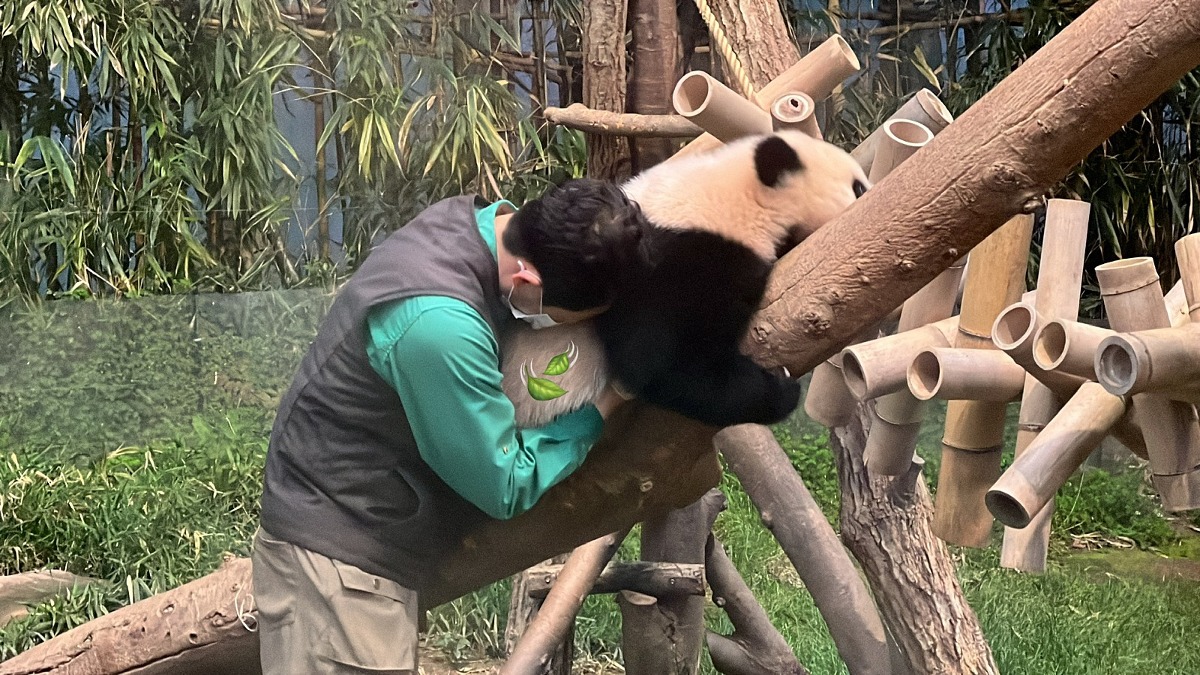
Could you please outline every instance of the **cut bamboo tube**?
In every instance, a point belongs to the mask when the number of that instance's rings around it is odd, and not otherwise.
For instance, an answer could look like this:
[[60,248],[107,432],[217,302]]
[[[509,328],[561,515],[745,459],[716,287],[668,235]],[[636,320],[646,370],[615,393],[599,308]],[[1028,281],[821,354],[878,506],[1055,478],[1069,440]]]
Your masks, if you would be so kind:
[[[911,469],[917,440],[928,403],[915,398],[900,379],[906,376],[906,366],[916,356],[904,348],[883,352],[884,361],[897,370],[905,369],[905,373],[896,373],[895,389],[879,398],[872,414],[872,423],[864,449],[864,464],[868,471],[880,475],[902,476]],[[957,329],[957,317],[950,317],[957,302],[961,278],[966,260],[965,256],[903,303],[897,335],[915,334],[933,328],[941,333],[936,346],[950,346]],[[863,374],[864,391],[867,379],[863,361],[844,357],[843,364],[855,363],[856,375]],[[849,373],[851,366],[846,365],[848,385],[853,378]]]
[[918,399],[925,401],[935,398],[946,400],[967,400],[1005,402],[1015,400],[1021,395],[1027,373],[1007,355],[997,350],[936,348],[923,351],[915,358],[909,368],[907,378],[910,392]]
[[745,136],[772,132],[772,118],[770,114],[718,81],[710,75],[701,71],[691,71],[679,80],[672,94],[672,102],[676,111],[723,142],[728,142]]
[[[935,534],[945,541],[963,546],[982,547],[988,544],[993,519],[984,502],[986,492],[999,476],[1004,433],[1006,404],[1001,402],[956,400],[948,402],[933,526]],[[953,346],[962,349],[996,349],[989,337],[993,324],[1002,310],[1019,299],[1025,289],[1025,271],[1031,240],[1033,221],[1032,215],[1020,214],[1011,219],[972,251],[957,334]]]
[[1070,319],[1059,318],[1048,321],[1035,335],[1033,353],[1034,359],[1038,366],[1048,371],[1056,370],[1092,380],[1096,380],[1095,359],[1096,351],[1102,341],[1115,334],[1112,330],[1075,321]]
[[[1031,375],[1048,388],[1059,402],[1068,401],[1087,379],[1057,371],[1046,371],[1037,365],[1033,357],[1033,336],[1047,322],[1029,302],[1020,302],[1009,306],[997,319],[993,328],[993,342]],[[1135,416],[1127,413],[1113,429],[1113,436],[1140,458],[1146,459],[1148,455],[1145,442]]]
[[[938,97],[929,89],[922,89],[897,110],[888,120],[905,119],[920,123],[930,129],[934,134],[938,133],[953,121],[953,116]],[[877,128],[851,152],[853,158],[858,162],[865,172],[869,174],[884,132],[885,123]]]
[[[1160,495],[1164,509],[1172,512],[1200,508],[1200,430],[1194,406],[1150,392],[1133,395],[1133,408],[1145,437],[1153,482]],[[1139,257],[1102,264],[1095,269],[1102,296],[1112,328],[1120,333],[1169,327],[1169,320],[1158,276],[1151,258]]]
[[1191,322],[1200,322],[1200,233],[1193,233],[1178,239],[1175,244],[1176,258],[1181,275],[1180,281],[1177,285],[1181,290],[1185,298],[1185,306]]
[[[755,97],[756,107],[766,112],[777,98],[789,92],[798,91],[806,93],[816,101],[822,100],[830,95],[835,87],[860,69],[860,63],[845,39],[835,35],[811,51],[765,86]],[[670,161],[694,153],[707,151],[719,146],[721,141],[710,132],[695,139],[666,161]]]
[[847,386],[840,361],[835,356],[821,363],[813,370],[808,390],[805,396],[804,407],[805,412],[811,419],[828,428],[845,425],[854,413],[856,401]]
[[880,181],[897,166],[934,138],[933,132],[926,126],[918,122],[902,119],[893,119],[885,122],[883,126],[883,134],[877,148],[875,158],[868,175],[870,182],[874,184]]
[[1108,393],[1098,383],[1086,382],[1044,428],[987,493],[986,500],[990,512],[1003,524],[1012,528],[1026,528],[1032,519],[1048,505],[1053,496],[1099,444],[1126,410],[1126,399]]
[[[1042,316],[1069,319],[1077,318],[1082,279],[1090,210],[1090,203],[1074,200],[1051,199],[1047,203],[1037,287],[1032,303]],[[1001,550],[1000,565],[1005,568],[1038,573],[1045,571],[1054,506],[1052,498],[1041,510],[1031,514],[1031,522],[1023,529],[1005,528]],[[1021,458],[1060,409],[1060,398],[1027,371],[1025,378],[1018,421],[1015,455]]]
[[824,139],[815,116],[815,103],[810,96],[802,92],[791,92],[775,99],[770,108],[770,113],[773,119],[773,126],[775,130],[788,129],[794,129],[818,139]]
[[820,101],[830,96],[835,88],[862,68],[860,62],[847,41],[839,35],[834,35],[816,47],[764,87],[756,96],[756,101],[765,110],[781,95],[788,92],[797,91],[805,93],[815,101]]
[[919,353],[928,348],[949,347],[957,330],[958,318],[954,316],[884,337],[845,347],[840,354],[843,371],[848,388],[857,400],[864,401],[905,389],[908,366]]
[[1119,395],[1155,392],[1169,395],[1172,390],[1195,390],[1200,382],[1200,324],[1191,323],[1180,327],[1112,334],[1101,342],[1094,354],[1094,367],[1100,383],[1110,392]]
[[1171,326],[1175,327],[1184,325],[1194,320],[1189,315],[1189,308],[1191,305],[1186,296],[1186,290],[1183,281],[1179,280],[1165,296],[1165,302]]

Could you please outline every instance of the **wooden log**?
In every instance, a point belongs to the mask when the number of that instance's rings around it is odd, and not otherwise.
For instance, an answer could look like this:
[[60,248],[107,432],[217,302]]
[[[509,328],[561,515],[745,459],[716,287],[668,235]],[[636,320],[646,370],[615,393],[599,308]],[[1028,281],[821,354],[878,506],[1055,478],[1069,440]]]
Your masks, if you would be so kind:
[[573,103],[565,108],[548,107],[543,110],[543,116],[549,122],[595,134],[634,137],[693,138],[704,132],[692,122],[678,115],[654,115],[630,113],[620,113],[603,110],[594,110],[580,103]]
[[[1159,492],[1164,509],[1172,512],[1200,508],[1200,430],[1194,406],[1151,392],[1133,395],[1133,408],[1144,435],[1150,463],[1152,481]],[[1170,323],[1154,263],[1151,258],[1132,258],[1105,263],[1095,269],[1112,329],[1123,332],[1169,327]]]
[[1099,0],[975,104],[913,158],[779,261],[772,276],[763,308],[754,318],[745,348],[764,366],[786,366],[790,372],[804,373],[877,321],[1018,212],[1034,210],[1039,199],[1094,148],[1200,62],[1200,0]]
[[[704,639],[704,597],[677,594],[655,599],[651,602],[624,592],[619,599],[623,612],[623,631],[622,650],[626,672],[630,675],[653,675],[692,674],[698,671]],[[642,526],[641,555],[644,561],[658,562],[703,564],[705,559],[705,545],[717,516],[726,506],[725,496],[714,488],[692,504],[647,521]]]
[[706,571],[712,587],[713,602],[726,612],[734,628],[733,635],[725,636],[711,631],[707,632],[707,643],[714,667],[725,675],[807,675],[808,671],[800,664],[786,640],[774,626],[719,542],[711,535],[706,548]]
[[595,580],[617,550],[628,533],[627,529],[606,536],[576,548],[565,563],[557,584],[550,591],[538,612],[499,671],[499,675],[542,675],[548,668],[558,648],[563,642]]
[[[627,96],[626,111],[633,113],[664,115],[671,113],[671,92],[682,71],[679,62],[679,23],[675,4],[664,0],[629,0],[629,19],[632,60]],[[660,136],[659,138],[630,138],[631,173],[635,175],[669,158],[676,150],[676,143]]]
[[[1195,233],[1183,237],[1176,241],[1175,247],[1177,263],[1181,274],[1181,279],[1178,285],[1185,298],[1185,310],[1192,322],[1200,322],[1200,233]],[[1176,325],[1173,320],[1172,325]]]
[[[1033,301],[1036,309],[1051,318],[1077,319],[1090,211],[1090,204],[1081,201],[1052,199],[1048,201],[1038,276],[1038,291]],[[1052,498],[1041,510],[1032,515],[1030,524],[1021,529],[1006,527],[1002,544],[1000,564],[1006,568],[1039,573],[1045,570],[1054,507]],[[1060,398],[1032,375],[1027,374],[1019,414],[1015,456],[1020,458],[1060,409]]]
[[[591,594],[608,594],[628,590],[657,598],[691,595],[702,597],[705,593],[704,565],[700,564],[638,561],[626,562],[612,562],[602,571],[591,590]],[[548,564],[530,568],[525,588],[529,596],[535,598],[545,597],[561,572],[562,564]]]
[[830,443],[837,463],[841,489],[840,536],[860,564],[870,583],[878,609],[910,672],[949,675],[996,675],[998,670],[974,612],[966,602],[947,546],[936,538],[931,530],[932,504],[921,471],[922,462],[917,457],[906,474],[896,477],[875,475],[867,471],[861,459],[871,417],[864,410],[850,424],[833,430]]
[[[529,625],[536,617],[542,606],[546,593],[535,596],[529,590],[530,583],[538,578],[537,570],[553,564],[560,569],[567,556],[561,555],[542,565],[532,568],[514,576],[505,630],[504,653],[506,659],[512,655]],[[549,675],[569,675],[573,664],[574,644],[574,629],[571,625],[562,641],[551,656],[549,663],[543,671]]]
[[[583,101],[590,109],[624,113],[626,104],[626,58],[625,34],[627,14],[627,0],[596,0],[582,4]],[[587,135],[587,147],[588,177],[608,179],[622,179],[630,175],[628,139],[619,136]]]
[[736,476],[759,512],[765,526],[772,532],[812,596],[849,671],[857,675],[890,672],[886,637],[878,613],[865,585],[830,525],[769,429],[756,425],[741,425],[724,429],[716,438],[716,443],[730,470]]
[[[1000,475],[1006,406],[1004,402],[955,400],[948,403],[933,527],[935,533],[945,541],[965,546],[982,547],[988,545],[993,519],[984,502],[985,493]],[[1002,310],[1019,299],[1025,288],[1025,272],[1033,225],[1033,217],[1020,215],[1013,218],[972,252],[954,347],[962,349],[996,349],[989,337],[993,324]]]
[[1127,400],[1106,392],[1098,383],[1086,382],[1045,427],[986,494],[986,502],[990,512],[1001,522],[1012,528],[1023,528],[1029,525],[1033,517],[1044,509],[1054,495],[1095,449],[1126,410]]

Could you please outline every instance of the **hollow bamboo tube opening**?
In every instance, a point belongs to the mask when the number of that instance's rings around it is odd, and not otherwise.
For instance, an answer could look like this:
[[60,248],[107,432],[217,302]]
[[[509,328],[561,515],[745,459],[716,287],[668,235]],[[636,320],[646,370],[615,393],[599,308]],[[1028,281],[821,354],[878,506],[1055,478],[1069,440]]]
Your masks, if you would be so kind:
[[[1179,392],[1199,389],[1200,379],[1200,324],[1189,323],[1183,326],[1115,334],[1103,340],[1095,353],[1094,366],[1099,382],[1114,394],[1137,394],[1145,392],[1162,392],[1174,399]],[[1192,400],[1190,395],[1182,400]]]
[[[888,120],[905,119],[918,122],[926,126],[935,135],[947,127],[954,119],[951,113],[932,91],[923,88],[892,114]],[[865,172],[869,174],[876,157],[876,153],[884,132],[884,125],[881,124],[856,147],[852,150],[852,157],[858,162]]]
[[775,99],[770,108],[770,112],[773,119],[773,126],[776,130],[787,129],[794,129],[818,139],[823,138],[815,116],[815,103],[811,97],[802,92],[790,92]]
[[958,317],[949,317],[936,322],[877,339],[846,347],[839,355],[845,382],[851,394],[859,401],[875,398],[905,389],[908,366],[916,355],[926,348],[949,346],[957,329]]
[[877,183],[909,157],[932,140],[934,135],[930,129],[919,122],[903,119],[893,119],[885,122],[883,126],[884,133],[880,140],[868,178],[873,183]]
[[1034,337],[1033,355],[1035,363],[1044,370],[1051,371],[1057,370],[1089,379],[1095,379],[1095,354],[1101,342],[1106,338],[1114,334],[1112,330],[1063,319],[1056,319],[1048,322],[1038,330]]
[[914,359],[908,370],[907,380],[911,394],[919,400],[941,399],[1004,402],[1011,401],[1019,397],[1024,387],[1026,372],[1003,352],[992,350],[971,350],[947,348],[936,348],[923,351]]
[[679,80],[672,94],[672,102],[676,111],[722,141],[728,142],[744,136],[772,132],[772,119],[770,114],[702,71],[691,71]]
[[1106,436],[1109,430],[1125,412],[1126,401],[1105,391],[1096,383],[1089,382],[1084,384],[991,488],[985,498],[989,511],[1008,527],[1025,528]]
[[1036,309],[1031,305],[1022,302],[1011,305],[999,314],[994,324],[992,333],[993,341],[999,349],[1006,352],[1016,349],[1025,344],[1032,338],[1038,326]]
[[1118,395],[1129,393],[1138,377],[1138,357],[1133,351],[1132,345],[1116,340],[1106,342],[1102,344],[1096,357],[1096,373],[1101,384],[1110,392]]

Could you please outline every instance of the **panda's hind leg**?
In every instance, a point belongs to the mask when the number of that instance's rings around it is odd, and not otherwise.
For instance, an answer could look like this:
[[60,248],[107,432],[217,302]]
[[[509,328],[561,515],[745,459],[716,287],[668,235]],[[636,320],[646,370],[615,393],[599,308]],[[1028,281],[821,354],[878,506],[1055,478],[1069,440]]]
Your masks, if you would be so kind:
[[794,380],[771,373],[743,354],[735,353],[717,360],[692,360],[662,374],[644,388],[640,395],[642,399],[705,423],[721,427],[745,423],[771,424],[780,422],[793,412],[799,403],[802,387]]

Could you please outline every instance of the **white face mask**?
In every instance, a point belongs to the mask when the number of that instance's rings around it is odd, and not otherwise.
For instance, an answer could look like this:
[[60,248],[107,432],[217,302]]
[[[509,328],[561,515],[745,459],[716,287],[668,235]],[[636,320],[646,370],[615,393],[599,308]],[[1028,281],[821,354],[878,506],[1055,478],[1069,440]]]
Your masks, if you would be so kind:
[[[515,307],[512,303],[511,298],[515,286],[510,289],[508,296],[504,299],[514,317],[525,321],[535,330],[551,327],[558,325],[549,315],[543,312],[542,299],[544,292],[539,287],[539,313],[535,314],[530,314],[523,312]],[[522,261],[518,260],[518,264],[521,271],[526,271]]]

